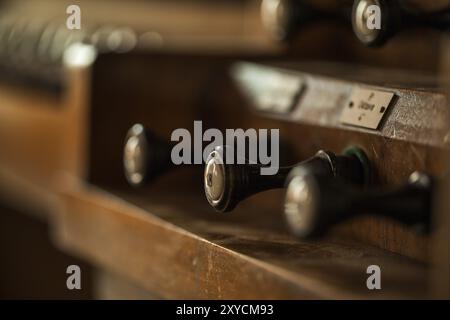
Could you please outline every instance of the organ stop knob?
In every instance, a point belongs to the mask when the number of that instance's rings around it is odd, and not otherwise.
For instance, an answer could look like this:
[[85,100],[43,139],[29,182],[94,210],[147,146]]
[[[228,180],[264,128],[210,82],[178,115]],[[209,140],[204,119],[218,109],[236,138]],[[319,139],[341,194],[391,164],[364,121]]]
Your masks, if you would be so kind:
[[224,148],[216,148],[209,156],[206,163],[204,174],[204,187],[206,197],[211,206],[220,212],[225,212],[233,210],[239,202],[257,193],[267,190],[279,188],[283,188],[287,177],[290,171],[297,166],[332,177],[339,177],[357,184],[363,184],[367,179],[367,170],[365,170],[366,163],[362,163],[361,159],[364,158],[362,151],[360,158],[354,154],[346,154],[338,156],[330,152],[320,151],[313,157],[292,167],[280,167],[278,173],[274,175],[261,175],[262,164],[226,164],[224,160]]
[[345,1],[327,0],[263,0],[261,3],[261,18],[263,25],[273,38],[278,41],[284,41],[290,38],[302,27],[312,22],[319,21],[349,21],[351,13],[351,7]]
[[[450,15],[449,17],[450,8],[449,7],[427,12],[417,6],[417,1],[379,0],[355,0],[352,13],[352,23],[354,32],[358,39],[364,44],[368,46],[381,46],[391,37],[402,30],[406,31],[416,27],[429,27],[441,30],[449,29],[450,23]],[[376,18],[380,23],[374,23]]]
[[132,186],[140,186],[153,179],[167,170],[171,166],[170,155],[170,148],[168,143],[158,137],[151,131],[140,124],[134,124],[129,130],[126,137],[125,142],[123,157],[124,172],[127,180]]
[[301,238],[310,238],[321,235],[332,225],[358,215],[365,214],[384,216],[398,221],[409,226],[418,225],[428,228],[430,224],[431,200],[433,189],[433,181],[431,177],[425,174],[416,172],[411,175],[407,184],[400,188],[389,190],[363,189],[339,179],[332,179],[328,176],[318,174],[303,168],[296,168],[290,174],[288,179],[285,203],[285,214],[288,224],[295,235]]

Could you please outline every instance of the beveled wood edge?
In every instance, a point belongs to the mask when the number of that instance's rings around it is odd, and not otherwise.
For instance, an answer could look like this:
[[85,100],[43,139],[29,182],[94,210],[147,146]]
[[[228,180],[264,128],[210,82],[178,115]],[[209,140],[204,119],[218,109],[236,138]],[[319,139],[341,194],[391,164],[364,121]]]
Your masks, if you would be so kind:
[[[450,150],[450,113],[448,109],[448,99],[442,89],[436,90],[429,90],[417,87],[407,88],[377,84],[340,78],[338,73],[332,75],[309,71],[302,71],[301,64],[299,69],[291,69],[281,66],[243,61],[236,63],[232,70],[232,75],[245,96],[245,85],[236,74],[243,68],[258,68],[298,77],[303,80],[303,88],[300,98],[289,112],[282,114],[260,111],[248,96],[249,105],[254,112],[264,117],[268,117],[284,121],[312,125],[349,131],[366,133],[396,140],[412,142],[424,145]],[[356,126],[345,125],[340,122],[340,116],[343,109],[346,105],[344,104],[354,88],[365,88],[377,91],[391,92],[395,94],[395,100],[387,113],[383,118],[378,129],[374,130]],[[413,106],[419,107],[425,111],[433,111],[428,118],[416,116],[416,112],[412,113],[407,109]],[[328,88],[327,93],[328,97],[331,102],[325,103],[323,97],[325,87]],[[435,125],[430,127],[429,119],[440,119]],[[424,132],[433,132],[431,136],[424,136],[419,133]],[[398,131],[397,127],[405,127],[409,130],[402,129]],[[436,77],[437,83],[440,78]]]
[[[76,179],[70,178],[71,182],[60,192],[63,210],[53,221],[53,238],[59,248],[87,259],[96,265],[121,275],[138,284],[142,287],[165,298],[178,299],[188,298],[192,299],[371,299],[370,295],[362,295],[330,285],[320,279],[293,272],[226,248],[202,238],[151,214],[143,209],[139,208],[116,196],[101,189],[84,183]],[[198,249],[191,256],[195,262],[193,267],[186,264],[183,274],[191,279],[177,281],[176,285],[168,286],[162,278],[153,283],[142,269],[150,266],[141,267],[139,271],[133,270],[136,266],[118,262],[118,256],[110,257],[106,251],[94,249],[101,239],[89,236],[81,240],[77,236],[77,222],[73,221],[80,218],[81,213],[77,209],[80,204],[89,210],[90,217],[107,214],[109,219],[114,220],[123,227],[124,219],[133,225],[145,229],[143,233],[136,232],[136,238],[145,238],[155,244],[155,240],[160,240],[159,245],[164,245],[170,239],[177,238],[179,244],[183,244],[183,252],[193,248]],[[207,264],[212,271],[220,267],[220,261],[226,261],[228,265],[226,272],[246,274],[239,283],[226,289],[216,289],[220,285],[217,281],[201,278],[193,280],[197,275],[195,265]],[[173,266],[174,261],[162,261],[168,258],[167,253],[159,262],[160,266],[166,266],[165,273],[170,274],[179,270]],[[383,298],[399,299],[403,297],[386,293]],[[159,238],[151,238],[152,233],[167,233]],[[137,248],[131,243],[121,243],[124,247]],[[417,299],[413,294],[410,298]],[[270,293],[265,289],[270,288]]]
[[[114,214],[124,215],[148,226],[155,228],[162,228],[186,241],[191,241],[206,245],[209,249],[230,259],[252,266],[256,271],[260,271],[266,273],[272,277],[279,278],[280,287],[295,285],[299,280],[297,275],[289,273],[280,268],[273,268],[265,263],[233,251],[215,244],[170,223],[152,215],[142,209],[130,204],[122,199],[91,185],[88,186],[80,181],[71,180],[70,186],[74,189],[70,190],[67,188],[61,192],[62,201],[66,206],[68,205],[67,201],[83,201],[94,207],[104,208]],[[87,257],[89,261],[94,261],[105,268],[138,282],[143,287],[150,290],[155,289],[143,283],[141,278],[135,276],[131,273],[116,266],[106,263],[94,253],[90,252],[74,243],[63,231],[65,221],[64,220],[68,207],[61,216],[55,217],[54,222],[53,236],[58,246],[65,250],[76,253],[82,256]],[[337,298],[341,296],[331,294],[323,296],[305,288],[299,290],[297,298]],[[261,295],[260,299],[282,299],[287,297],[269,296]],[[305,287],[317,285],[309,279],[305,278]],[[182,298],[174,292],[173,294],[164,298]],[[225,292],[223,298],[241,298],[238,296],[227,296]],[[211,298],[211,297],[201,295],[194,299]],[[249,286],[255,286],[254,281],[249,281]],[[165,238],[160,240],[164,242]]]
[[57,212],[58,200],[56,195],[46,190],[23,177],[17,174],[12,170],[3,166],[0,166],[0,199],[2,204],[15,209],[23,213],[28,214],[34,218],[46,222],[51,218],[49,217]]

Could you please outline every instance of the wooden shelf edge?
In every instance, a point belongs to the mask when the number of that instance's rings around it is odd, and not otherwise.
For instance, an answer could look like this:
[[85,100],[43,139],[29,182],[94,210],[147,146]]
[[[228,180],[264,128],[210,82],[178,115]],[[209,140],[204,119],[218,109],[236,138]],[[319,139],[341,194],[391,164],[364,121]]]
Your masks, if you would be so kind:
[[[270,263],[270,259],[259,259],[225,247],[174,225],[101,189],[79,183],[65,189],[61,194],[63,210],[54,220],[54,239],[59,247],[87,259],[95,265],[125,276],[142,287],[165,298],[217,299],[350,299],[409,298],[413,299],[425,297],[426,268],[419,265],[397,265],[388,258],[390,269],[407,268],[406,274],[411,278],[411,287],[406,290],[389,289],[376,293],[366,290],[353,290],[353,284],[342,289],[342,281],[329,281],[330,275],[322,277],[313,272],[296,271]],[[346,262],[336,259],[336,266],[345,267]],[[309,243],[304,245],[308,250],[313,246]],[[328,264],[327,257],[323,257],[323,263]],[[335,277],[342,277],[342,269]],[[404,278],[399,285],[404,286]],[[360,285],[365,287],[365,281]]]

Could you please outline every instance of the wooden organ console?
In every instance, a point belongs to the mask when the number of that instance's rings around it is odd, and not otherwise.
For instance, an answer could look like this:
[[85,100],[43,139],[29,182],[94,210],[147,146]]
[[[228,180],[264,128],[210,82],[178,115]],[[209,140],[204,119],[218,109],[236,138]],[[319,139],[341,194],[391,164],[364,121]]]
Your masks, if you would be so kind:
[[[1,261],[1,298],[29,297],[123,299],[429,299],[450,297],[450,212],[448,207],[450,51],[450,1],[315,0],[171,1],[78,1],[82,12],[82,30],[68,30],[64,22],[67,16],[63,2],[48,0],[36,4],[25,1],[3,1],[0,21],[0,203],[3,231]],[[224,134],[229,129],[279,130],[279,169],[275,175],[260,175],[266,165],[246,159],[235,165],[223,160],[236,150],[224,143],[210,150],[198,164],[173,164],[173,132],[181,128],[192,134],[192,148],[206,149],[205,131],[215,130]],[[32,291],[33,274],[18,286],[11,280],[24,276],[19,266],[26,262],[40,264],[42,271],[34,276],[50,278],[46,291]],[[82,293],[64,291],[66,265],[79,264],[85,274]],[[367,288],[368,267],[374,265],[381,269],[382,290]],[[381,30],[367,28],[368,8],[374,5],[381,9]]]

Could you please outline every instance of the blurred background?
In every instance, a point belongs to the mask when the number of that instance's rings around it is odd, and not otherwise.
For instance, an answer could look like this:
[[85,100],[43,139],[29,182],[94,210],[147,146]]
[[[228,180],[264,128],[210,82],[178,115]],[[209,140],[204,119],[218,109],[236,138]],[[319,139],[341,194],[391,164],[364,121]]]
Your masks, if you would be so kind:
[[[246,232],[240,225],[250,225],[260,218],[258,206],[270,212],[265,226],[277,225],[281,194],[255,198],[247,207],[254,213],[224,229],[209,227],[210,220],[222,222],[225,218],[210,218],[200,179],[195,171],[184,170],[161,179],[153,186],[137,191],[128,186],[123,174],[122,149],[127,130],[137,121],[149,126],[168,141],[173,128],[191,128],[194,119],[203,119],[207,127],[227,128],[232,127],[279,128],[293,150],[284,149],[283,163],[290,163],[306,156],[310,150],[340,141],[363,141],[368,133],[355,131],[347,136],[331,133],[314,135],[315,124],[300,128],[297,123],[253,113],[229,75],[230,66],[239,61],[271,64],[335,78],[397,89],[416,90],[429,94],[445,93],[448,70],[448,38],[444,26],[448,19],[450,1],[399,1],[414,13],[409,20],[392,13],[386,36],[379,44],[365,43],[352,24],[353,0],[308,0],[304,1],[248,0],[153,0],[37,1],[16,0],[0,2],[0,299],[187,298],[258,298],[257,292],[244,297],[236,293],[246,287],[220,267],[228,262],[216,261],[217,274],[223,274],[224,294],[215,282],[203,283],[194,276],[202,267],[185,266],[184,256],[172,257],[167,252],[185,252],[204,259],[208,249],[201,245],[175,244],[177,237],[163,233],[173,230],[162,221],[168,221],[210,241]],[[375,236],[356,236],[356,242],[379,248],[418,261],[420,272],[413,272],[412,280],[420,282],[418,288],[428,287],[429,279],[448,279],[448,229],[441,232],[438,253],[434,255],[430,242],[383,222],[364,222]],[[444,173],[444,156],[446,143],[416,149],[385,141],[377,160],[384,161],[380,181],[385,184],[400,184],[415,167]],[[263,258],[279,250],[272,244],[255,241],[254,249],[248,240],[230,249],[297,271],[295,260],[301,245],[290,238],[279,242],[292,245],[284,257]],[[79,265],[82,271],[82,290],[67,290],[68,265]],[[70,30],[66,24],[73,12],[66,9],[75,4],[80,10],[81,29]],[[418,125],[405,128],[419,137],[435,135],[434,124],[429,124],[428,131]],[[274,297],[297,298],[298,294],[274,290]],[[304,135],[312,142],[307,152],[297,140]],[[428,274],[436,255],[439,276]],[[412,159],[415,151],[423,160],[398,160],[403,153],[405,158]],[[336,297],[350,297],[351,285]],[[438,99],[430,102],[434,107],[445,103]],[[438,291],[445,296],[448,292],[438,284]],[[156,189],[162,196],[148,197]],[[141,229],[147,224],[161,229]],[[449,227],[446,214],[441,225]],[[179,214],[179,210],[203,212]],[[444,22],[436,27],[430,20]],[[169,248],[160,245],[158,241],[168,243]],[[330,280],[337,287],[346,285]],[[170,275],[161,276],[165,268]],[[325,286],[320,291],[331,293]]]

